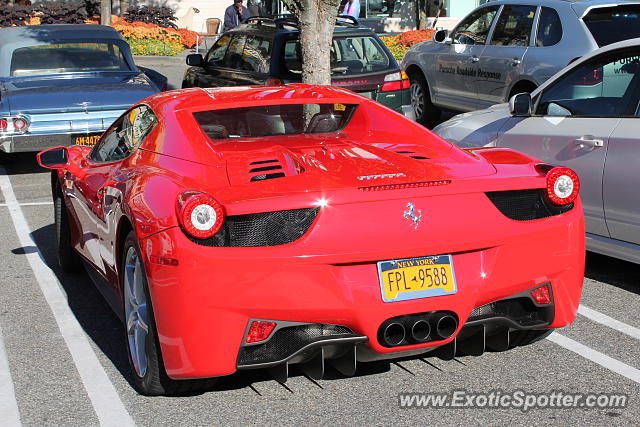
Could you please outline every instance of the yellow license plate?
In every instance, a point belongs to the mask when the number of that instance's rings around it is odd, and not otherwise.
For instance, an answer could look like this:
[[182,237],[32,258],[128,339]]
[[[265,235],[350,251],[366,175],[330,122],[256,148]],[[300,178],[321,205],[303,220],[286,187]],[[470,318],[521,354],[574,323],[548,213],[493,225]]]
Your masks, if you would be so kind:
[[74,145],[78,145],[91,146],[95,145],[100,138],[101,137],[101,133],[99,134],[95,134],[83,135],[73,136],[72,139]]
[[453,294],[457,293],[457,288],[451,255],[437,255],[424,257],[383,261],[377,263],[381,289],[382,297],[385,302],[391,302]]

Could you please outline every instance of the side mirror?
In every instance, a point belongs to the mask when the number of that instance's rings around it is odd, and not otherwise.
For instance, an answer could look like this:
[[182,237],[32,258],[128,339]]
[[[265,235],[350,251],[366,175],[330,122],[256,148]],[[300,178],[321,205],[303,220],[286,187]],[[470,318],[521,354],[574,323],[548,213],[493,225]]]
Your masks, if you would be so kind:
[[439,30],[434,33],[433,40],[437,43],[444,43],[446,40],[448,36],[448,30],[444,29],[440,30]]
[[43,151],[37,154],[37,159],[38,163],[44,168],[53,169],[58,169],[65,168],[68,164],[68,151],[67,147],[55,147]]
[[509,109],[512,116],[521,117],[527,117],[531,116],[533,108],[531,95],[528,93],[520,93],[511,97],[509,101]]
[[199,66],[199,67],[203,66],[204,62],[203,57],[201,54],[191,54],[186,56],[186,64],[190,66]]

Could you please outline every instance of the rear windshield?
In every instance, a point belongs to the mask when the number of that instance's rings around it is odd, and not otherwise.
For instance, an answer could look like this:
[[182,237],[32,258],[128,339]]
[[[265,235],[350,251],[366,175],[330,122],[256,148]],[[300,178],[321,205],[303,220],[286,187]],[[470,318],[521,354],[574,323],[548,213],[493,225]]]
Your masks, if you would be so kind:
[[640,5],[622,5],[624,6],[604,7],[593,8],[583,19],[596,42],[600,47],[620,41],[633,38],[640,37]]
[[112,43],[101,42],[99,43],[65,43],[30,46],[16,49],[12,55],[10,71],[12,76],[48,75],[66,73],[101,71],[131,71],[119,47]]
[[357,105],[349,104],[295,104],[291,105],[274,105],[215,110],[194,113],[194,117],[204,132],[213,140],[248,137],[257,137],[295,134],[336,132],[345,127]]
[[[384,48],[376,38],[371,36],[354,36],[352,37],[343,37],[334,39],[330,50],[331,74],[336,77],[343,76],[388,71],[392,66],[390,60]],[[294,74],[301,74],[302,70],[301,50],[299,40],[291,40],[286,42],[284,52],[284,66],[287,71]]]

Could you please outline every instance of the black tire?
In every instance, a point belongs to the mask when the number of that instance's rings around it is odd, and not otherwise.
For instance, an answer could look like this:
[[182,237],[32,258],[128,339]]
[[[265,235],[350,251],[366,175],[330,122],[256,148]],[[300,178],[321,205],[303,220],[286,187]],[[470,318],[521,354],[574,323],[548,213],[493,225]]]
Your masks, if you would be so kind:
[[510,332],[509,343],[509,349],[511,349],[520,346],[524,346],[532,344],[545,338],[554,331],[551,329],[546,329],[544,330],[534,330],[512,331]]
[[[203,390],[213,384],[214,379],[198,380],[172,380],[166,373],[160,348],[157,331],[155,325],[155,319],[147,282],[144,262],[140,263],[148,317],[148,332],[146,336],[145,351],[147,358],[147,368],[143,376],[138,375],[133,362],[126,326],[127,322],[125,310],[125,340],[133,387],[141,394],[149,396],[170,395],[189,395]],[[130,248],[134,249],[138,258],[142,260],[135,232],[131,231],[125,239],[123,247],[119,278],[122,292],[126,292],[124,281],[126,260],[126,255]]]
[[3,165],[13,163],[13,155],[9,153],[3,152],[5,151],[0,151],[0,165]]
[[56,186],[54,198],[54,217],[58,263],[63,271],[71,273],[82,270],[82,262],[79,254],[76,253],[72,246],[70,229],[69,216],[62,192],[59,186]]
[[440,118],[442,111],[433,105],[430,96],[429,86],[423,75],[418,72],[410,74],[411,87],[410,88],[411,104],[414,110],[416,117],[416,121],[426,127],[431,127],[435,125]]

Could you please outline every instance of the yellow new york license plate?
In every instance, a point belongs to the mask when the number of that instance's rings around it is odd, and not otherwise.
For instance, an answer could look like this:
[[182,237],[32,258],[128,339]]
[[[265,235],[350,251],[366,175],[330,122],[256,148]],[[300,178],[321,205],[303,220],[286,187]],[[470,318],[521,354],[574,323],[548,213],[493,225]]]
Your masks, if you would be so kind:
[[100,138],[102,134],[100,133],[95,133],[97,134],[79,135],[73,135],[72,138],[72,142],[74,145],[78,145],[91,146],[95,145]]
[[457,288],[451,255],[438,255],[425,257],[383,261],[377,263],[382,296],[384,302],[391,302],[453,294],[457,293]]

